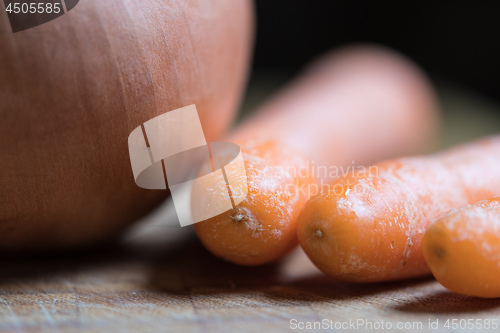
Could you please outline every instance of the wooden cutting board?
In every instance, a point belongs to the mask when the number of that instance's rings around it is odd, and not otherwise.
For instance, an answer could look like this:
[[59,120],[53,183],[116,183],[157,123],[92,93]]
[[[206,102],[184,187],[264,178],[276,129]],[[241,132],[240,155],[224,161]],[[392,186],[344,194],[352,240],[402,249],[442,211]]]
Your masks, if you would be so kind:
[[[431,278],[404,282],[361,285],[336,282],[321,274],[299,249],[280,263],[258,267],[239,267],[214,258],[196,241],[191,230],[156,224],[169,219],[161,211],[145,222],[149,226],[131,230],[126,242],[78,254],[66,254],[61,256],[32,258],[0,257],[0,331],[19,331],[32,332],[47,331],[128,332],[151,331],[184,332],[196,331],[211,332],[271,332],[286,331],[315,322],[334,328],[339,325],[347,329],[371,332],[373,328],[403,325],[397,331],[449,331],[445,326],[448,319],[463,319],[458,324],[464,327],[465,320],[472,319],[484,324],[487,319],[500,321],[500,299],[487,300],[461,296],[450,293]],[[445,135],[442,146],[500,130],[500,111],[495,104],[459,90],[447,86],[441,91],[445,110]],[[259,94],[260,84],[254,84],[254,97]]]
[[91,253],[43,259],[2,260],[0,278],[0,330],[35,332],[46,330],[104,332],[117,331],[122,332],[151,331],[186,332],[192,331],[215,332],[229,332],[288,331],[296,322],[321,322],[325,320],[341,323],[355,322],[360,331],[369,331],[368,321],[374,325],[391,322],[395,326],[401,323],[408,328],[428,328],[429,320],[434,323],[438,320],[442,332],[448,318],[478,318],[487,319],[500,318],[500,299],[485,300],[451,294],[431,278],[405,282],[362,285],[335,282],[316,270],[300,250],[279,264],[256,267],[240,267],[218,260],[204,250],[194,238],[187,240],[184,245],[158,255],[142,254],[132,247],[116,247],[96,250]]

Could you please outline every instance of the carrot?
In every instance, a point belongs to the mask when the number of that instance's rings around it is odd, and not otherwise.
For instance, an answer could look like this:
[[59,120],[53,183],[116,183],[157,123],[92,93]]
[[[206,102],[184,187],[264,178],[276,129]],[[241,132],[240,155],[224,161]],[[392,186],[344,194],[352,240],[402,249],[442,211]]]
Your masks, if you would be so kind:
[[324,186],[321,191],[306,204],[299,218],[298,229],[299,242],[311,260],[324,272],[340,280],[362,282],[373,282],[422,276],[430,273],[423,256],[422,245],[423,234],[430,222],[451,209],[500,194],[500,175],[497,168],[500,163],[500,135],[457,147],[440,154],[397,159],[382,162],[365,170],[341,178]]
[[[352,166],[352,162],[363,163],[405,152],[421,150],[431,142],[436,131],[437,117],[433,92],[423,74],[407,60],[394,52],[377,47],[359,46],[344,49],[324,57],[310,67],[302,76],[260,109],[255,115],[234,131],[228,140],[239,144],[242,149],[249,188],[248,196],[232,210],[205,221],[195,224],[195,229],[202,243],[214,254],[234,263],[245,265],[263,264],[280,258],[297,245],[296,225],[298,216],[311,191],[317,191],[316,180],[322,181],[338,175],[325,172],[314,172],[315,167],[321,165]],[[211,193],[215,198],[226,190],[225,184],[221,183]]]
[[425,259],[433,274],[440,283],[451,291],[461,294],[489,298],[500,297],[500,197],[482,201],[475,204],[462,207],[452,211],[433,222],[424,234],[423,243],[423,248]]

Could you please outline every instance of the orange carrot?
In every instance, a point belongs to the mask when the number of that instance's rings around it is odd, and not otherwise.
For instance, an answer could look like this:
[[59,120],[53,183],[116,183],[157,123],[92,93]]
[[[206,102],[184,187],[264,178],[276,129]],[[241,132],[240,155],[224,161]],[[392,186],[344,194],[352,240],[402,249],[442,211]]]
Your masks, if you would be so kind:
[[424,234],[423,243],[424,256],[433,274],[440,283],[451,291],[461,294],[489,298],[500,297],[500,198],[493,198],[454,210],[433,222]]
[[312,261],[325,273],[341,280],[363,282],[371,282],[407,278],[430,274],[422,253],[422,237],[429,223],[451,209],[500,194],[500,175],[497,170],[500,163],[500,136],[460,146],[443,153],[427,157],[404,158],[382,162],[371,167],[369,171],[343,177],[324,186],[321,192],[307,203],[299,218],[298,229],[299,242]]
[[[201,242],[214,254],[232,262],[244,265],[254,265],[263,264],[280,258],[297,245],[296,224],[299,213],[311,191],[315,191],[315,178],[326,179],[337,176],[323,171],[314,173],[314,166],[352,166],[352,162],[363,163],[405,152],[420,150],[428,145],[435,133],[437,120],[434,96],[425,78],[409,61],[391,51],[375,47],[357,47],[345,49],[324,57],[316,63],[299,79],[260,109],[255,115],[234,131],[229,140],[239,144],[242,148],[250,193],[235,209],[194,225]],[[210,194],[216,197],[227,190],[222,182]]]

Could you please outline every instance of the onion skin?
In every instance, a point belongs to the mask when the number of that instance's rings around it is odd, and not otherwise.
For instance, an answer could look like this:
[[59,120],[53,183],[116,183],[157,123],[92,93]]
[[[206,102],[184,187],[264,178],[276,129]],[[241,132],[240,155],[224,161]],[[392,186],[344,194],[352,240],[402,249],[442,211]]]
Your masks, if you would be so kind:
[[196,103],[207,141],[217,140],[232,121],[246,79],[253,36],[253,10],[250,1],[165,1],[87,0],[82,2],[70,12],[50,22],[16,34],[12,34],[6,15],[0,15],[0,157],[0,249],[12,251],[57,250],[76,248],[107,239],[149,211],[168,195],[168,191],[144,190],[135,185],[129,160],[127,139],[130,132],[145,121],[171,110]]

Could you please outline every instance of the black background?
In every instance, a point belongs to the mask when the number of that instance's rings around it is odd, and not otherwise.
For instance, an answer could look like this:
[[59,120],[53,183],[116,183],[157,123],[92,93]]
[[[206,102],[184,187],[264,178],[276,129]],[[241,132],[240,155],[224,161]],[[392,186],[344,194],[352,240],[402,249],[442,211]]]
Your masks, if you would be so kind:
[[361,42],[372,42],[384,44],[406,54],[421,66],[433,77],[442,77],[486,94],[500,101],[500,1],[416,1],[412,2],[402,1],[294,0],[279,1],[275,0],[256,0],[257,26],[256,44],[253,68],[258,70],[271,68],[295,72],[320,53],[346,43]]

